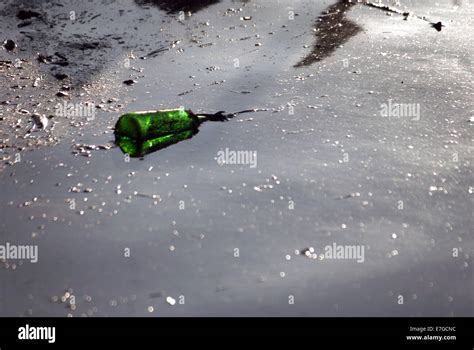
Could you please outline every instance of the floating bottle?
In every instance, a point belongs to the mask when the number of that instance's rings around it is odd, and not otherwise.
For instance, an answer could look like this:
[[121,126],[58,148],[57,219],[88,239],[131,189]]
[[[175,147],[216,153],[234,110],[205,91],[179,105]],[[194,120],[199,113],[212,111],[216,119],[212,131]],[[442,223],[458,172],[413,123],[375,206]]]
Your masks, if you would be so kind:
[[197,134],[200,124],[205,121],[225,121],[238,114],[257,111],[257,109],[247,110],[230,114],[226,114],[222,111],[212,114],[195,114],[190,110],[186,110],[182,108],[170,109],[151,111],[130,112],[121,116],[117,122],[115,128],[115,141],[122,151],[132,157],[142,157],[147,154],[166,147],[176,143],[190,138]]

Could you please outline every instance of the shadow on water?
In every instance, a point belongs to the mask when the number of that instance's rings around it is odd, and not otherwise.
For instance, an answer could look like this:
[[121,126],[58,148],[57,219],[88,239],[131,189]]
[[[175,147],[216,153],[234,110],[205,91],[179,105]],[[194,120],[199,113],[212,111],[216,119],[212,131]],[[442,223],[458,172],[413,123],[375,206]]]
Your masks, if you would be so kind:
[[177,13],[181,11],[190,11],[193,13],[197,12],[211,5],[217,4],[221,0],[135,0],[136,4],[140,6],[149,5],[153,5],[158,7],[169,14],[173,14]]
[[[148,51],[148,47],[156,44],[156,38],[153,33],[143,31],[137,26],[128,19],[127,14],[134,11],[137,6],[142,9],[140,21],[145,21],[147,12],[144,8],[147,5],[154,5],[168,14],[174,14],[183,11],[197,12],[218,3],[222,0],[135,0],[127,2],[121,9],[118,1],[108,0],[97,1],[89,4],[78,13],[75,21],[71,20],[68,5],[59,4],[45,0],[17,0],[9,2],[4,6],[0,6],[0,19],[3,23],[0,27],[0,32],[5,32],[4,37],[15,37],[18,45],[17,52],[30,60],[36,60],[38,52],[44,57],[38,60],[42,69],[51,71],[51,76],[67,76],[71,78],[70,85],[77,87],[91,82],[122,53],[132,50],[136,52]],[[104,21],[99,22],[105,11],[118,11],[116,24],[118,28],[108,31]],[[164,38],[161,45],[146,56],[153,57],[168,50],[171,44]],[[75,24],[81,24],[81,32],[76,32]],[[4,54],[4,50],[0,49],[0,54]],[[96,30],[100,24],[101,28]]]
[[316,31],[315,34],[317,41],[313,46],[312,51],[298,63],[293,66],[298,67],[308,66],[314,63],[322,60],[328,57],[342,44],[363,29],[355,23],[345,18],[347,11],[357,2],[348,2],[345,0],[340,0],[339,2],[327,8],[322,15],[320,15],[314,27]]

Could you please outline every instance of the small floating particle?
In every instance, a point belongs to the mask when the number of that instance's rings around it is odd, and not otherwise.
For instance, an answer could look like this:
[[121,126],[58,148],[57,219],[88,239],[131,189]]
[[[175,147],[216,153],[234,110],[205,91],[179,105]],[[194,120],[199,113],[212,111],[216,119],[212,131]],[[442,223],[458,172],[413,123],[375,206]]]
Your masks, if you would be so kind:
[[56,93],[56,96],[59,97],[67,97],[70,95],[66,92],[64,91],[60,91]]

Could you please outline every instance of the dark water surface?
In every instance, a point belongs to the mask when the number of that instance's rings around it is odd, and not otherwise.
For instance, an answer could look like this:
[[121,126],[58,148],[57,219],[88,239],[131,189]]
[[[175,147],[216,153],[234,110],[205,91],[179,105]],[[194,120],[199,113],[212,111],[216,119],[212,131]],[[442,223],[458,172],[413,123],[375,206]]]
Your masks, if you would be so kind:
[[[379,9],[333,1],[225,1],[185,2],[192,16],[179,19],[180,1],[124,1],[78,2],[14,1],[0,6],[0,34],[18,44],[16,51],[0,50],[1,156],[6,158],[0,177],[0,243],[38,245],[38,262],[10,260],[0,263],[0,315],[67,316],[185,316],[195,315],[322,316],[473,316],[473,310],[473,137],[472,36],[474,5],[464,2],[401,1],[399,8],[447,25],[439,33],[423,20],[387,14]],[[128,159],[114,144],[113,128],[120,115],[128,111],[182,107],[198,112],[237,111],[259,107],[269,111],[238,116],[229,122],[203,124],[197,136],[139,159]],[[319,258],[325,247],[333,244],[364,247],[364,261]],[[256,164],[218,164],[219,151],[256,152]],[[94,105],[94,115],[57,116],[56,103]],[[387,104],[419,105],[419,115],[380,115]],[[49,117],[49,128],[27,134],[33,111]],[[18,19],[20,9],[38,12],[40,16]],[[296,254],[313,246],[317,260]]]

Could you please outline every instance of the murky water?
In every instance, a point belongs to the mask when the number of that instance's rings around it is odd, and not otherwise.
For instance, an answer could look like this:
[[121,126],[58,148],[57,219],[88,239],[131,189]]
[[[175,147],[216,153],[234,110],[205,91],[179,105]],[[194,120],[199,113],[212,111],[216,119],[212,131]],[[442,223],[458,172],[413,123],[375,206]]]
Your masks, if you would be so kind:
[[[341,9],[337,1],[224,1],[190,2],[183,20],[175,1],[105,1],[93,4],[23,2],[24,8],[39,12],[48,25],[35,16],[30,24],[18,28],[19,2],[10,2],[0,10],[2,31],[18,44],[17,52],[1,51],[1,60],[15,64],[15,58],[25,58],[24,69],[2,69],[2,106],[2,152],[9,162],[0,174],[1,202],[0,243],[38,245],[38,262],[7,260],[0,269],[0,315],[175,316],[182,315],[413,316],[473,315],[472,231],[474,185],[473,181],[472,96],[472,4],[441,1],[437,7],[426,1],[401,1],[399,8],[447,25],[439,33],[427,21],[393,15],[360,4]],[[113,127],[121,114],[130,111],[181,107],[208,113],[268,107],[268,111],[242,115],[224,123],[204,123],[197,136],[139,159],[128,158],[114,145]],[[363,263],[353,259],[321,259],[327,245],[364,247]],[[24,140],[31,112],[48,115],[53,129],[34,131]],[[58,118],[56,104],[65,103],[85,107],[78,113]],[[404,114],[403,105],[419,105],[420,114]],[[48,63],[36,62],[36,51],[46,55]],[[313,31],[316,21],[326,14],[321,23],[319,32]],[[94,106],[93,113],[85,109],[87,100]],[[304,255],[312,247],[317,258]],[[59,73],[68,75],[63,81],[53,76]],[[387,116],[380,115],[384,107],[390,106]],[[329,28],[341,22],[341,31]],[[36,77],[41,77],[38,88],[33,86]]]

